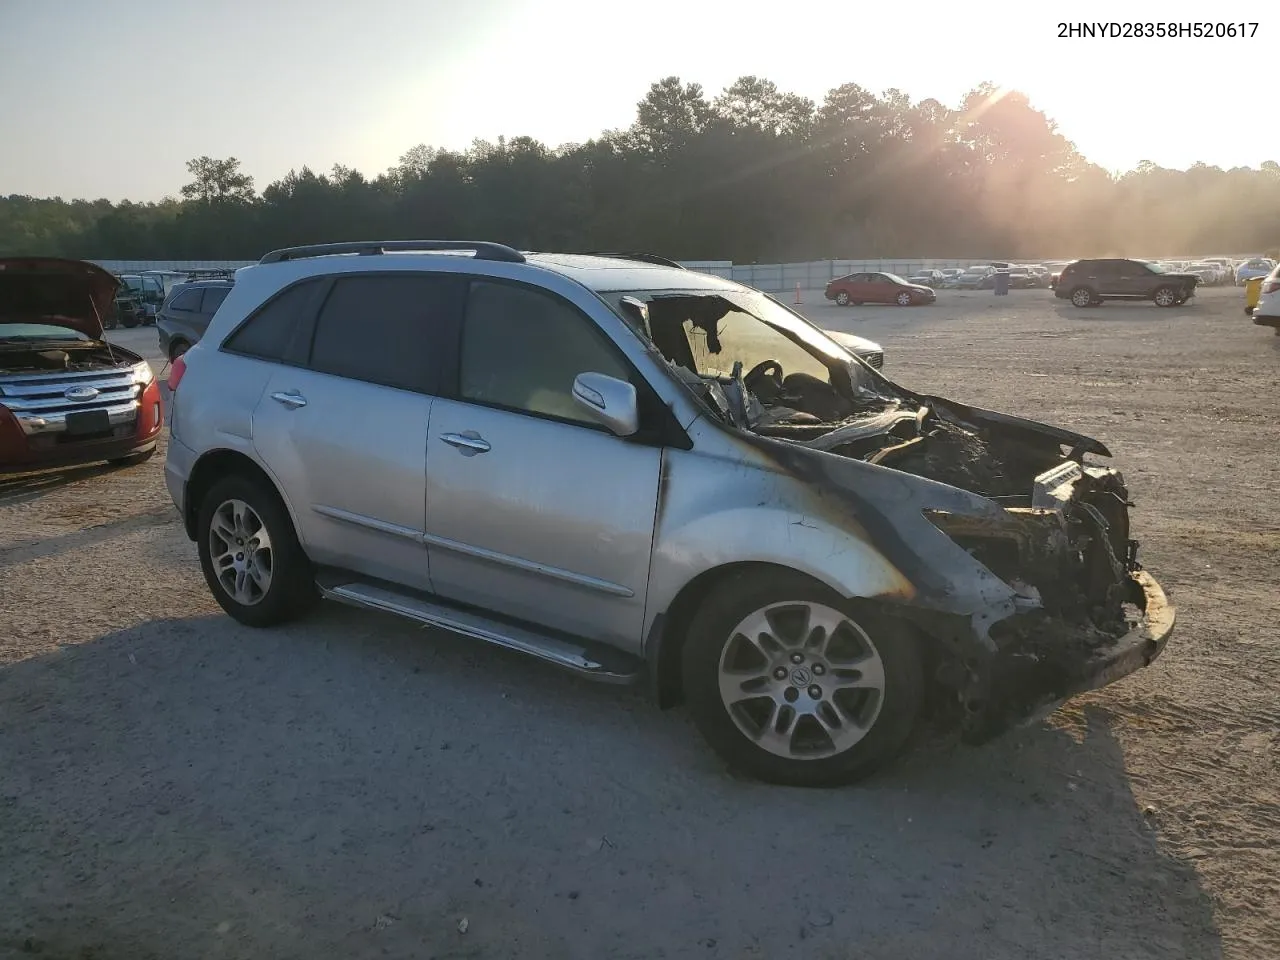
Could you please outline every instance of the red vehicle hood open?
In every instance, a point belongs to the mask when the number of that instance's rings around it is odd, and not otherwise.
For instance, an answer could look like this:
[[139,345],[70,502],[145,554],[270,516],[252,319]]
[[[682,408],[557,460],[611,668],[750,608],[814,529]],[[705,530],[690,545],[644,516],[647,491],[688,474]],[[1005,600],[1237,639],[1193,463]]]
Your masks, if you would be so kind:
[[120,282],[105,269],[84,261],[47,257],[0,258],[0,323],[18,322],[47,324],[66,327],[97,340],[106,336],[102,320],[114,306],[113,300]]

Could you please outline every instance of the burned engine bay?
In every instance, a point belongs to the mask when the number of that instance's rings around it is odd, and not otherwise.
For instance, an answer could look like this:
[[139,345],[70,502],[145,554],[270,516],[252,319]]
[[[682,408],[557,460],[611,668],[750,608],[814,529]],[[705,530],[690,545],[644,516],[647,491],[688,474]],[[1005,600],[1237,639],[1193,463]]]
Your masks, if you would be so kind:
[[[1051,693],[1079,683],[1143,617],[1144,595],[1135,578],[1137,542],[1129,539],[1128,492],[1118,470],[1086,464],[1085,454],[1111,455],[1099,441],[1047,425],[911,392],[864,364],[834,354],[824,359],[831,375],[825,380],[808,372],[788,371],[781,360],[750,355],[750,369],[721,341],[720,317],[747,309],[715,295],[650,299],[647,317],[655,345],[678,376],[726,422],[742,431],[929,479],[982,496],[1004,508],[1004,522],[925,511],[930,522],[1017,593],[1018,613],[991,625],[989,636],[997,655],[983,678],[961,668],[951,682],[975,716],[974,727],[999,725],[1001,714],[1027,713]],[[982,701],[996,673],[1010,677],[1011,696],[999,705]],[[801,344],[796,331],[780,330],[791,342],[816,356],[820,347]],[[696,360],[701,346],[706,362]],[[696,336],[700,343],[681,347]]]

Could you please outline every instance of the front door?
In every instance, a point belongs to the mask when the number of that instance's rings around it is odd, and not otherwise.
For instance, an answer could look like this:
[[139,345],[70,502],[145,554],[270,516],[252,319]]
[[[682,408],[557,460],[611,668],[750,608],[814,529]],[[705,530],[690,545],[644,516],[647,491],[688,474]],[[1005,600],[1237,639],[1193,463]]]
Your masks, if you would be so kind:
[[441,596],[550,628],[635,649],[640,645],[661,466],[662,449],[614,436],[594,423],[570,395],[575,375],[590,371],[627,379],[634,376],[618,351],[589,318],[570,303],[545,291],[512,283],[476,280],[471,284],[462,332],[454,399],[435,399],[427,448],[427,542],[435,591]]
[[883,303],[892,303],[898,291],[897,286],[888,277],[881,273],[867,274],[868,284],[868,302]]
[[1149,295],[1149,281],[1153,275],[1146,268],[1139,263],[1129,260],[1115,260],[1110,262],[1111,274],[1114,278],[1111,282],[1112,291],[1117,295],[1129,297],[1139,297]]

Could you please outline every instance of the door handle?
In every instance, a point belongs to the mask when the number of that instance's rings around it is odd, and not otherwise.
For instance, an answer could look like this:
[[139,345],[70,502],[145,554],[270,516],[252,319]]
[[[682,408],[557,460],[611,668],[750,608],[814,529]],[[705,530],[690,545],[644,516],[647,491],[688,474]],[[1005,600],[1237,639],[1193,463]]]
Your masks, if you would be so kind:
[[306,406],[307,402],[305,398],[296,392],[275,392],[271,396],[274,400],[290,409],[294,409]]
[[444,442],[456,448],[465,456],[473,456],[480,453],[488,452],[491,448],[489,443],[473,431],[468,431],[464,433],[447,433],[439,436]]

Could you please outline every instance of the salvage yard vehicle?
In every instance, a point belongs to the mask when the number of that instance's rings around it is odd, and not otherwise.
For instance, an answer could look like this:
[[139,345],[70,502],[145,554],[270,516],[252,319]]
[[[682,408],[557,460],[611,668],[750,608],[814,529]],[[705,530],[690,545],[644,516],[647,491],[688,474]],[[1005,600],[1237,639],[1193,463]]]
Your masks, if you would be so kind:
[[824,330],[823,332],[845,349],[852,353],[874,368],[882,369],[884,362],[884,351],[881,345],[873,341],[844,331]]
[[1251,279],[1261,277],[1267,277],[1277,264],[1268,258],[1251,258],[1242,263],[1236,268],[1235,279],[1236,284],[1242,284]]
[[161,307],[156,322],[160,353],[171,360],[182,354],[201,338],[212,317],[225,298],[233,283],[231,279],[194,280],[175,285]]
[[967,268],[956,277],[953,285],[958,289],[991,289],[994,285],[994,275],[996,271],[995,267],[990,265],[980,265]]
[[887,379],[778,300],[726,279],[659,264],[595,256],[526,253],[485,241],[380,241],[278,249],[242,271],[201,340],[174,362],[166,481],[216,601],[240,623],[263,628],[302,617],[322,597],[458,632],[606,682],[648,682],[661,705],[685,701],[706,740],[730,765],[771,782],[824,786],[858,779],[902,750],[928,701],[974,744],[1044,714],[1075,693],[1108,684],[1149,664],[1163,651],[1175,618],[1159,585],[1139,564],[1123,476],[1086,458],[1111,456],[1103,444],[1082,434],[916,392]]
[[936,293],[932,288],[908,281],[894,274],[885,272],[866,272],[852,274],[829,281],[824,292],[825,298],[843,306],[870,303],[895,304],[903,306],[930,304],[936,301]]
[[138,299],[142,306],[142,314],[141,323],[153,325],[159,308],[165,297],[164,286],[160,276],[149,272],[137,274],[118,274],[117,276],[123,287],[128,289]]
[[1068,300],[1076,307],[1096,306],[1107,300],[1151,300],[1158,306],[1167,308],[1182,304],[1195,295],[1199,277],[1193,273],[1172,273],[1154,262],[1123,259],[1078,260],[1063,269],[1054,286],[1055,297]]
[[1280,337],[1280,265],[1276,265],[1267,277],[1260,281],[1255,278],[1246,282],[1251,288],[1256,284],[1257,299],[1255,304],[1247,310],[1251,315],[1255,324],[1272,327]]
[[162,423],[160,390],[149,364],[133,352],[106,342],[103,320],[113,308],[118,280],[104,269],[82,261],[42,258],[0,258],[0,474],[108,460],[114,464],[140,463],[153,455]]

